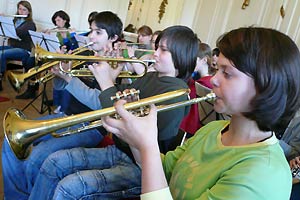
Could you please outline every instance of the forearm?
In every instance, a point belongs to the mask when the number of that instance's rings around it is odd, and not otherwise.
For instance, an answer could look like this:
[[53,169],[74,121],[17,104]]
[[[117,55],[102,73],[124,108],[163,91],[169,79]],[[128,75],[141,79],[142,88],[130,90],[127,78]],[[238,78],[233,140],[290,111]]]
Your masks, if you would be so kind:
[[66,89],[77,99],[82,103],[88,107],[93,110],[101,109],[102,107],[100,103],[99,96],[101,92],[97,89],[94,89],[90,88],[79,79],[77,78],[72,78],[72,79],[69,83],[65,88]]
[[159,148],[157,144],[154,148],[142,150],[140,153],[141,155],[142,175],[142,193],[146,193],[162,189],[168,187],[164,172],[162,165]]

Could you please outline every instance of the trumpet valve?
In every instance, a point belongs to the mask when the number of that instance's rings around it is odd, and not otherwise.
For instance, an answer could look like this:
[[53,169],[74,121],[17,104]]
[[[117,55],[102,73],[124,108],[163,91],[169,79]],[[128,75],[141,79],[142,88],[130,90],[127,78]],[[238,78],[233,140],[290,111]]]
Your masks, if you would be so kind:
[[139,99],[140,90],[131,89],[128,91],[124,91],[120,94],[118,91],[116,94],[116,96],[112,96],[111,99],[113,101],[117,100],[115,101],[117,101],[123,98],[124,98],[124,99],[128,97],[128,96],[135,97],[138,99]]

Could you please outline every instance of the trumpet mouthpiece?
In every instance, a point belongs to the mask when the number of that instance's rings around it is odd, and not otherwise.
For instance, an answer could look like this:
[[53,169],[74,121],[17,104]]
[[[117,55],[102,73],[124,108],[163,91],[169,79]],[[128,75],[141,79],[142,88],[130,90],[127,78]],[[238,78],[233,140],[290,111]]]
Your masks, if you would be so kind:
[[82,47],[87,47],[92,45],[96,43],[94,42],[90,42],[85,45]]

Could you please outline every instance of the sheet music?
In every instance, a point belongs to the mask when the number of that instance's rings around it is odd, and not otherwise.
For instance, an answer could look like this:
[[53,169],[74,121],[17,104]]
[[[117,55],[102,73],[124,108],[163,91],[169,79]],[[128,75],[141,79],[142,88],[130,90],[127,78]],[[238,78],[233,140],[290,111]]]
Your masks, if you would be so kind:
[[86,36],[81,35],[77,34],[75,36],[76,41],[77,40],[79,48],[80,47],[87,45],[90,41],[88,37]]
[[33,31],[29,30],[29,33],[33,42],[36,47],[37,43],[39,45],[44,49],[51,52],[55,52],[60,48],[60,44],[58,38],[56,36],[47,34],[46,33],[38,32]]
[[17,35],[14,23],[13,24],[13,19],[12,17],[8,17],[0,16],[0,35],[6,37],[15,39],[20,40],[21,40]]

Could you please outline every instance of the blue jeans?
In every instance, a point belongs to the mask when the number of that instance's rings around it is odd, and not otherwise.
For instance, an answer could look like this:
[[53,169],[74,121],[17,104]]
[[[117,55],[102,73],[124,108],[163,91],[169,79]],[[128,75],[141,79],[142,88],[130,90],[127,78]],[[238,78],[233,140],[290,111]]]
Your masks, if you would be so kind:
[[7,60],[17,60],[22,61],[23,66],[25,66],[30,55],[28,51],[24,49],[20,48],[14,48],[10,46],[1,46],[0,49],[0,61],[1,59],[0,68],[0,73],[4,73],[6,69]]
[[[6,140],[4,140],[2,148],[2,168],[3,172],[4,192],[4,196],[6,200],[15,199],[22,200],[28,199],[32,188],[35,182],[36,177],[44,160],[52,153],[62,149],[72,148],[81,146],[86,147],[95,147],[102,139],[103,137],[97,130],[93,129],[88,131],[66,137],[58,138],[54,138],[53,139],[51,135],[47,135],[35,141],[34,146],[30,155],[26,160],[18,160],[13,153],[10,148]],[[38,119],[47,119],[61,117],[64,115],[62,114],[55,115],[49,115]]]
[[300,198],[300,183],[296,183],[298,184],[293,184],[291,195],[291,196],[290,200],[299,200]]
[[57,90],[53,88],[53,104],[56,106],[61,106],[60,111],[62,112],[66,111],[67,107],[68,109],[70,98],[71,98],[71,94],[66,90],[65,89],[63,90]]
[[41,168],[36,180],[35,185],[31,192],[29,199],[35,200],[40,199],[46,200],[51,199],[60,200],[79,199],[83,200],[106,199],[119,199],[139,196],[141,192],[141,170],[128,156],[113,145],[105,148],[77,148],[58,151],[52,154],[46,159]]

